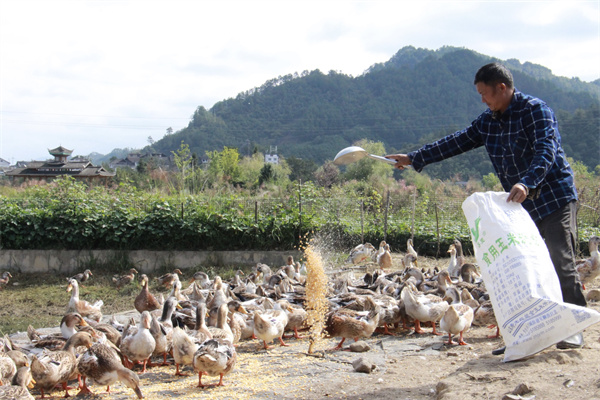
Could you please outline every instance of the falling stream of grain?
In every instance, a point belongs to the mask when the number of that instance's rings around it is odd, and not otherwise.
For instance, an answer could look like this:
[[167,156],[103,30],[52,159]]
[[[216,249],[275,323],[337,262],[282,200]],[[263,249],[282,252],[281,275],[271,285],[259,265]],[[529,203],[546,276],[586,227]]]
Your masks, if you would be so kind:
[[315,349],[315,345],[324,336],[325,316],[328,309],[327,293],[328,285],[328,279],[323,266],[323,261],[319,250],[310,242],[303,253],[305,253],[307,269],[306,294],[306,304],[308,315],[308,323],[310,327],[309,334],[309,346],[308,353],[312,353]]

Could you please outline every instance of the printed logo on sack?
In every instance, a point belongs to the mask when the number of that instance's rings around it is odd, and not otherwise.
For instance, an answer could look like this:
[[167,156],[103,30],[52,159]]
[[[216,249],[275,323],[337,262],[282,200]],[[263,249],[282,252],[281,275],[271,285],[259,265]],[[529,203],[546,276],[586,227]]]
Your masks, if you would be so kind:
[[480,225],[481,217],[477,217],[474,222],[475,222],[475,228],[470,228],[473,238],[474,243],[479,241],[480,231]]

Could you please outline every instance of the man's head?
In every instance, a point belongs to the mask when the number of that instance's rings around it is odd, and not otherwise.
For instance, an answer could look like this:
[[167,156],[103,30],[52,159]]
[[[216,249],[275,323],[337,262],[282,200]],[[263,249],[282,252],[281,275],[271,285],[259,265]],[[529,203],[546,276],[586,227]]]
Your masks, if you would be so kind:
[[510,104],[514,90],[513,78],[511,73],[504,65],[497,63],[490,63],[480,68],[476,73],[474,82],[478,92],[481,96],[482,100],[492,111],[504,113]]

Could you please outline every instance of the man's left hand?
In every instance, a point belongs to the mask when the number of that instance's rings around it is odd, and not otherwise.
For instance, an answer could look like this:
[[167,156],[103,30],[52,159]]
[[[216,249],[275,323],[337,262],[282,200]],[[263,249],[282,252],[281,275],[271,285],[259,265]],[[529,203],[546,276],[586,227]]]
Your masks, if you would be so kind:
[[528,190],[526,186],[520,183],[517,183],[512,187],[508,197],[507,202],[513,201],[518,203],[522,203],[527,197],[528,193]]

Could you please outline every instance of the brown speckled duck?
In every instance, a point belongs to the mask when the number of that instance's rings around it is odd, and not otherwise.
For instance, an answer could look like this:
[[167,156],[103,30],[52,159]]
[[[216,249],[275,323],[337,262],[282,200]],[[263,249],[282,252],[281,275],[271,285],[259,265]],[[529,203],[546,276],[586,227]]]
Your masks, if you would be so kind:
[[181,270],[177,268],[172,272],[174,273],[168,273],[156,278],[155,278],[161,286],[164,286],[168,288],[172,288],[175,281],[179,281],[179,275],[183,275],[182,274]]
[[140,292],[136,297],[134,301],[134,306],[137,311],[141,313],[144,311],[153,311],[161,308],[161,304],[155,296],[149,291],[148,286],[148,277],[146,274],[142,274],[140,278],[141,278],[142,288]]
[[0,400],[33,400],[34,398],[28,390],[34,388],[35,381],[32,376],[31,371],[29,366],[23,366],[18,369],[10,385],[4,385],[0,386]]
[[137,374],[130,370],[124,367],[118,354],[115,348],[104,343],[96,343],[78,358],[77,367],[82,376],[82,383],[79,394],[93,394],[86,383],[86,378],[90,378],[97,384],[107,386],[106,392],[110,394],[110,387],[114,382],[119,381],[134,391],[139,399],[144,398],[139,387],[139,378]]
[[41,397],[44,398],[46,392],[53,390],[60,383],[65,391],[65,398],[70,396],[68,392],[67,382],[72,379],[76,378],[78,374],[77,367],[77,361],[74,349],[80,346],[91,347],[93,343],[91,335],[86,332],[79,332],[68,339],[63,349],[58,351],[45,351],[40,356],[32,355],[31,370],[33,378],[36,382],[36,387],[40,388]]
[[237,359],[237,354],[233,344],[225,340],[212,338],[206,341],[200,345],[194,355],[193,362],[194,370],[198,372],[198,387],[204,388],[208,385],[202,384],[202,375],[215,376],[220,376],[219,383],[215,386],[223,386],[223,377],[232,371],[235,366]]
[[87,281],[90,277],[90,276],[94,276],[93,275],[90,269],[86,269],[85,271],[77,274],[67,279],[73,279],[77,280],[80,284],[82,284]]
[[118,290],[125,286],[130,284],[131,283],[135,280],[135,276],[138,272],[135,268],[131,268],[128,272],[127,274],[121,275],[116,275],[112,277],[112,280]]
[[357,341],[360,337],[368,338],[373,334],[379,323],[381,308],[376,304],[371,296],[366,296],[366,302],[370,311],[358,311],[345,308],[339,308],[329,313],[326,320],[326,331],[330,337],[340,337],[343,339],[332,350],[341,350],[344,342],[347,338],[351,338]]

